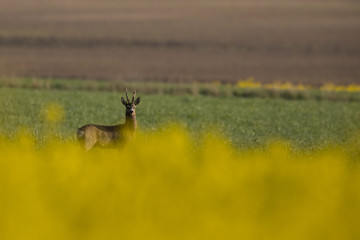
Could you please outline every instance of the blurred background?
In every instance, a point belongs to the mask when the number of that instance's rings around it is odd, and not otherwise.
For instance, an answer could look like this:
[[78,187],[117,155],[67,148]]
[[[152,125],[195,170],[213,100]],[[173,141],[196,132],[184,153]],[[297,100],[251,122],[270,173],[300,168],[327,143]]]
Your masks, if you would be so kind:
[[81,1],[67,0],[0,0],[0,77],[34,77],[39,78],[94,79],[113,81],[200,82],[215,82],[234,83],[242,79],[252,78],[261,83],[286,82],[309,84],[319,86],[325,83],[344,84],[360,83],[360,2],[353,0],[293,0],[183,0],[179,1],[153,0],[85,0]]

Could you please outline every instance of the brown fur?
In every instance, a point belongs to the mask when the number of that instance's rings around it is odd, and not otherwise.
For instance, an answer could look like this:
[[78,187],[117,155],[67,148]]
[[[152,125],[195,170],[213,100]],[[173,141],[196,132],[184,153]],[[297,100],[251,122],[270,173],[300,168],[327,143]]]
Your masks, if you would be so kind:
[[135,92],[134,92],[131,103],[128,97],[126,92],[127,101],[121,98],[123,104],[126,108],[126,114],[125,123],[117,125],[109,126],[90,124],[85,125],[81,127],[77,130],[77,137],[84,150],[88,151],[95,146],[106,147],[117,147],[122,145],[132,140],[134,137],[137,125],[135,109],[140,102],[140,98],[135,99]]

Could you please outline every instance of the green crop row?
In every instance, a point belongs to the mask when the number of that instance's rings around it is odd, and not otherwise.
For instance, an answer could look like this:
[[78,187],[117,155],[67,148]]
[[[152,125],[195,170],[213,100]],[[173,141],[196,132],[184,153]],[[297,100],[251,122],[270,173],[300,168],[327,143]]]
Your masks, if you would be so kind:
[[[313,148],[330,144],[342,144],[359,136],[360,124],[360,102],[342,102],[303,100],[288,101],[283,99],[272,99],[228,97],[217,97],[185,95],[179,96],[148,94],[137,91],[137,96],[141,96],[142,100],[137,109],[138,131],[156,131],[170,124],[176,123],[189,129],[195,140],[203,133],[212,130],[229,139],[236,147],[245,148],[264,145],[271,139],[281,139],[290,141],[298,147]],[[124,93],[117,92],[54,90],[50,91],[38,90],[1,88],[0,93],[0,135],[12,137],[21,129],[26,128],[37,138],[42,141],[49,135],[54,135],[62,139],[75,139],[76,129],[84,124],[91,123],[109,125],[123,123],[125,110],[120,100]],[[62,110],[63,117],[57,122],[50,122],[46,117],[46,109],[54,103],[58,105]]]

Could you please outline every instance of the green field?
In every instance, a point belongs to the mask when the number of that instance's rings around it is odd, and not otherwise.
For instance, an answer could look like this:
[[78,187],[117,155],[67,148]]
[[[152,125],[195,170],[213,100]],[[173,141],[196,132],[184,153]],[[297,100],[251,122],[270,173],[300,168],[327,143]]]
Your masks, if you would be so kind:
[[[173,95],[145,94],[137,93],[143,99],[137,109],[137,118],[140,131],[155,131],[171,124],[177,123],[188,128],[195,139],[208,131],[215,131],[229,139],[237,148],[244,148],[261,146],[274,139],[288,140],[299,148],[314,149],[327,145],[346,143],[359,134],[360,126],[360,102],[302,100],[296,100],[249,98],[194,95]],[[110,125],[124,122],[124,108],[121,103],[120,99],[123,94],[116,92],[93,91],[57,90],[37,90],[0,88],[0,134],[13,137],[19,129],[26,128],[41,142],[49,135],[54,134],[61,139],[74,140],[76,129],[84,124],[91,123]],[[44,117],[44,110],[49,104],[55,102],[64,108],[65,117],[62,122],[55,124],[48,123]]]

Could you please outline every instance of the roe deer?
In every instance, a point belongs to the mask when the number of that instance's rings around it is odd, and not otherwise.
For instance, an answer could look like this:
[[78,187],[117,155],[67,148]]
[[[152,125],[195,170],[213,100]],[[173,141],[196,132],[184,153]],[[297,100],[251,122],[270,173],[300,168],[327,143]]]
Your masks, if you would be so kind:
[[127,100],[121,97],[122,104],[126,107],[125,122],[124,124],[109,126],[90,124],[85,125],[81,127],[77,130],[77,137],[79,141],[86,151],[88,151],[96,145],[103,147],[115,147],[119,145],[119,144],[123,144],[133,139],[137,125],[135,109],[140,102],[140,96],[135,101],[136,91],[133,92],[132,101],[130,102],[128,95],[127,88],[126,91],[126,96]]

